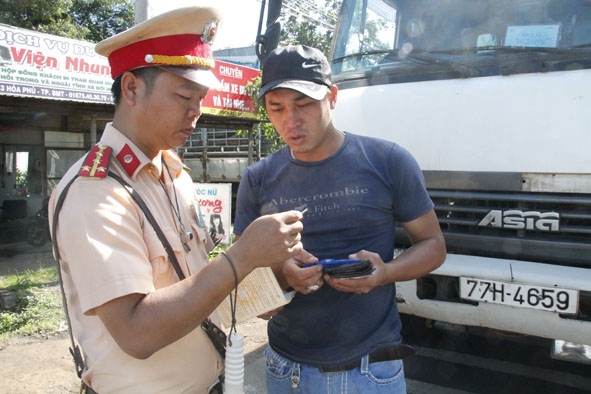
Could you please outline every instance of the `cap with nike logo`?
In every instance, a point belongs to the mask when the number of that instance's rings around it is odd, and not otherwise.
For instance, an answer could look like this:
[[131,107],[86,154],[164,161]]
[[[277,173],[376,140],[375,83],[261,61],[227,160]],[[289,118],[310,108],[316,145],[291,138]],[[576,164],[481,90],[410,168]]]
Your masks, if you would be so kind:
[[270,91],[281,88],[296,90],[316,100],[320,100],[324,98],[328,92],[331,85],[331,69],[328,61],[324,54],[318,49],[302,45],[293,45],[275,49],[270,53],[265,61],[262,72],[262,80],[259,98],[261,98]]

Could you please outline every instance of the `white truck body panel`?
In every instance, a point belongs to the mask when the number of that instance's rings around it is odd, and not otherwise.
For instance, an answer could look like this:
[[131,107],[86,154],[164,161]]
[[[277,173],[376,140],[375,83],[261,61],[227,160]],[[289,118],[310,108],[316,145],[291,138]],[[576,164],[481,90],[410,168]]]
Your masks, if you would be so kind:
[[423,170],[523,172],[561,174],[591,174],[590,133],[591,117],[591,70],[572,71],[405,83],[345,89],[339,91],[337,103],[333,116],[336,127],[351,132],[392,140],[409,150],[415,157]]

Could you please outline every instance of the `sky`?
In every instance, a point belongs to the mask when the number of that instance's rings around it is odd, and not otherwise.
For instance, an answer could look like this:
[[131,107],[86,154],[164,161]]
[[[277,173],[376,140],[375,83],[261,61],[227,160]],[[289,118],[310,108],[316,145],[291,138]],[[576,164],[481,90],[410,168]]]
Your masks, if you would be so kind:
[[[224,11],[224,21],[212,46],[214,50],[243,47],[253,45],[256,40],[261,3],[260,0],[218,0],[214,3]],[[149,17],[152,17],[170,10],[202,3],[200,0],[147,0]]]

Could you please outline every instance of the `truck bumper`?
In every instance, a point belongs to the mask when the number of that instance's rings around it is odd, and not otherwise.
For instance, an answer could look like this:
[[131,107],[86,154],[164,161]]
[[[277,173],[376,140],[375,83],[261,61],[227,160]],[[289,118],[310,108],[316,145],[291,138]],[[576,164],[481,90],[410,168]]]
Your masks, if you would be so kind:
[[[476,304],[461,302],[458,298],[450,297],[419,298],[417,294],[417,280],[397,283],[397,303],[400,312],[433,320],[462,325],[482,327],[552,339],[558,339],[583,344],[590,344],[591,320],[563,316],[557,313],[522,307],[511,306],[482,302]],[[465,277],[549,287],[565,288],[578,290],[588,298],[591,291],[591,269],[586,269],[536,263],[461,255],[448,254],[446,262],[430,275],[434,280],[435,286]],[[581,309],[582,297],[579,303]]]

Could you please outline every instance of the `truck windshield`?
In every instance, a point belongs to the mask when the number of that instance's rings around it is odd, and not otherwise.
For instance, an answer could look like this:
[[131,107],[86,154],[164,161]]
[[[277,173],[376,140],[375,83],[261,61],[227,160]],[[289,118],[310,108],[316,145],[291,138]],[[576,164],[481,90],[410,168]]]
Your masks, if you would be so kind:
[[[347,75],[372,72],[398,73],[404,81],[404,77],[416,80],[418,75],[424,75],[425,79],[471,77],[492,75],[591,68],[591,0],[344,0],[332,51],[333,73],[337,82],[347,79]],[[388,83],[396,82],[389,78]]]

